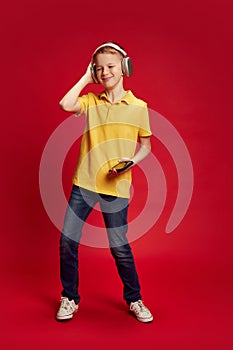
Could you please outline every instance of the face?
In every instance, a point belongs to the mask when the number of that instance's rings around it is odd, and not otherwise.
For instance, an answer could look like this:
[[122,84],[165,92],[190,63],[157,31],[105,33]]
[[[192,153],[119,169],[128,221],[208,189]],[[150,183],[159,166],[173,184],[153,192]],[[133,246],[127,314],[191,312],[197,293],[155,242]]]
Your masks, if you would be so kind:
[[122,58],[120,54],[102,53],[101,53],[96,56],[95,64],[96,62],[96,75],[99,82],[101,84],[107,89],[111,89],[115,87],[123,82],[121,62]]

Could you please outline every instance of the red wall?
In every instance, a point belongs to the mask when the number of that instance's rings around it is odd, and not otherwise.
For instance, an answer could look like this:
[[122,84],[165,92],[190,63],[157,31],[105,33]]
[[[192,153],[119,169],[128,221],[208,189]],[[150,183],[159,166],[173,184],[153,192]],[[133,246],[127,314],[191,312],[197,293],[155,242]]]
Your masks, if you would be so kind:
[[[6,297],[17,301],[17,295],[26,294],[29,299],[34,293],[32,285],[40,280],[45,295],[48,287],[51,301],[57,299],[60,289],[58,277],[58,243],[59,233],[47,216],[40,197],[39,186],[39,168],[41,156],[48,139],[57,126],[70,115],[58,109],[58,101],[85,71],[94,49],[103,41],[110,40],[119,42],[133,59],[134,75],[126,81],[126,88],[131,89],[139,97],[147,101],[149,107],[165,116],[178,131],[186,144],[192,160],[194,172],[194,192],[188,212],[176,230],[169,235],[165,235],[165,227],[173,206],[177,191],[177,174],[171,157],[162,144],[153,138],[153,152],[160,161],[167,179],[167,201],[162,215],[149,232],[133,244],[141,273],[148,274],[154,265],[158,274],[167,273],[171,265],[181,269],[188,265],[199,282],[205,284],[211,293],[216,286],[222,285],[220,301],[217,297],[215,303],[221,303],[230,296],[233,240],[232,229],[232,36],[232,2],[227,0],[175,1],[109,2],[62,0],[33,1],[24,0],[4,3],[1,10],[1,128],[2,238],[1,263],[3,287],[2,291]],[[63,174],[64,188],[68,195],[71,178],[76,159],[76,149],[72,148],[66,160]],[[83,259],[95,263],[105,255],[105,250],[97,251],[93,248],[83,247]],[[222,325],[228,324],[228,312],[232,307],[232,303],[219,309]],[[156,286],[149,287],[145,276],[145,290],[150,301]],[[131,216],[138,207],[132,203]],[[228,326],[222,326],[226,339]],[[89,86],[96,91],[100,88]],[[140,170],[134,170],[137,176]]]

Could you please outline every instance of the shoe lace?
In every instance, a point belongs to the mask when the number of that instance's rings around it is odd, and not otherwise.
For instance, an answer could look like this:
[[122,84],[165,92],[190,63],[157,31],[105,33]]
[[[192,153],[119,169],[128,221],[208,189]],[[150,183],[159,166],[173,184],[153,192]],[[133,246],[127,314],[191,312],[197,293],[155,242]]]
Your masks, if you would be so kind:
[[140,300],[132,304],[131,309],[134,309],[136,313],[138,313],[139,315],[139,313],[147,311],[147,310],[142,301]]
[[70,306],[70,302],[69,302],[68,298],[62,297],[61,300],[61,309],[63,309],[68,310]]

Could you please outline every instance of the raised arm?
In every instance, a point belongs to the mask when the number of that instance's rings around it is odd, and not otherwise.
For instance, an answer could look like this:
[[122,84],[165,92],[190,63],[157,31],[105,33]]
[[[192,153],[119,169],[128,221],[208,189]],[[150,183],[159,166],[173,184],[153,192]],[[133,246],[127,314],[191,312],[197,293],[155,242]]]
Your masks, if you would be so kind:
[[86,72],[81,78],[66,94],[61,100],[59,103],[60,107],[64,110],[68,112],[80,112],[81,110],[81,105],[77,100],[77,99],[81,92],[87,84],[92,83],[94,83],[91,73],[91,63],[90,63],[86,71]]

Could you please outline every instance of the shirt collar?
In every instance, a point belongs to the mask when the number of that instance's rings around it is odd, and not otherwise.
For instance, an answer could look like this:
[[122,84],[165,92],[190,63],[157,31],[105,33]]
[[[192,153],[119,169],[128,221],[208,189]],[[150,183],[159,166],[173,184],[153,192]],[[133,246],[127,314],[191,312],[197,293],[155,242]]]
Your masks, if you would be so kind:
[[[128,104],[132,103],[134,100],[135,99],[133,93],[129,90],[128,90],[125,95],[124,97],[123,97],[119,100],[116,102],[126,102]],[[108,99],[105,91],[103,91],[99,96],[100,99],[104,99],[108,101]]]

